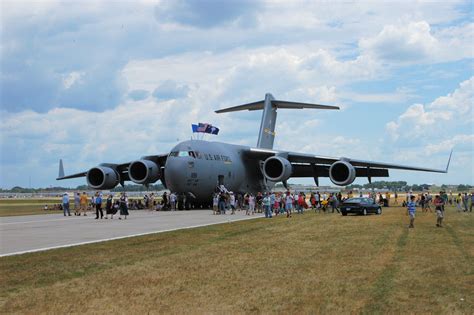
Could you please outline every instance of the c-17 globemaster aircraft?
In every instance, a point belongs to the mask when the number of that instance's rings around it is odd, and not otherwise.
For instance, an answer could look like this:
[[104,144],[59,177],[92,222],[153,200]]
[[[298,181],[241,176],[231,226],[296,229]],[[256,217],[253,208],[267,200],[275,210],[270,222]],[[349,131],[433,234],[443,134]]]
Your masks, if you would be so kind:
[[129,180],[139,184],[147,185],[160,180],[166,188],[178,194],[184,194],[198,204],[209,204],[212,194],[218,189],[244,193],[249,192],[253,193],[269,191],[276,183],[281,182],[287,187],[287,179],[298,177],[313,177],[317,186],[321,177],[328,177],[335,185],[344,186],[351,184],[358,177],[367,177],[370,182],[373,177],[389,177],[388,169],[392,169],[447,173],[451,154],[445,170],[399,165],[340,157],[330,157],[279,150],[273,150],[277,109],[323,109],[334,110],[340,108],[336,106],[291,102],[276,100],[268,93],[263,101],[217,110],[216,113],[223,113],[246,110],[252,111],[263,110],[258,140],[256,147],[251,147],[218,142],[199,140],[190,140],[179,143],[167,154],[144,156],[137,160],[121,164],[103,163],[84,172],[65,176],[62,161],[60,163],[58,180],[68,179],[85,176],[90,187],[99,190],[108,190]]

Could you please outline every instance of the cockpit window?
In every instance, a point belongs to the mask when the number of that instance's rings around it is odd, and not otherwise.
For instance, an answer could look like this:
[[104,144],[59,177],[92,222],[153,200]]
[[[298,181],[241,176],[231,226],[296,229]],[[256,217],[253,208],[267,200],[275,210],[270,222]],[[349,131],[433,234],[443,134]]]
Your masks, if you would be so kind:
[[171,157],[186,157],[190,156],[194,158],[198,157],[197,156],[197,153],[193,151],[173,151],[168,155]]

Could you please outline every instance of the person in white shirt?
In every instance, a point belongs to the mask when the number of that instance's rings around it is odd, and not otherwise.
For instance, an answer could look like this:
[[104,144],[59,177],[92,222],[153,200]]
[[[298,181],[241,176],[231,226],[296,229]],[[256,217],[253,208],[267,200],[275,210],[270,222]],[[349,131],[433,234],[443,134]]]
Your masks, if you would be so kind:
[[214,193],[213,200],[213,214],[216,215],[218,211],[218,205],[219,197],[217,193],[215,195]]
[[172,192],[171,192],[169,197],[170,201],[171,210],[176,210],[176,195]]
[[249,200],[248,198],[249,206],[249,207],[246,214],[248,215],[252,214],[252,216],[255,212],[255,197],[251,194],[249,194]]

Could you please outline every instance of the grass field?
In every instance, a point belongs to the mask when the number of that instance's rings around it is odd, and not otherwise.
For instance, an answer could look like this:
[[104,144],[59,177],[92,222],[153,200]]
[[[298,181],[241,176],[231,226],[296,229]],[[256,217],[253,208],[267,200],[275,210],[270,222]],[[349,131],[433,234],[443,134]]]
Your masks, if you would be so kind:
[[448,208],[445,228],[436,228],[434,214],[418,212],[414,229],[407,229],[407,218],[402,208],[386,208],[381,216],[348,216],[308,213],[287,218],[260,219],[145,236],[51,251],[0,258],[0,313],[246,313],[425,313],[472,314],[474,307],[474,218],[472,214],[458,213],[452,208]]
[[43,206],[47,205],[50,210],[54,204],[61,204],[61,198],[54,199],[50,198],[46,199],[35,199],[31,199],[0,199],[0,217],[8,216],[29,215],[37,214],[56,213],[63,212],[58,210],[51,210],[45,211]]
[[[59,198],[54,199],[54,198],[27,198],[23,199],[0,199],[0,217],[12,216],[29,215],[33,215],[53,213],[62,213],[62,210],[52,210],[52,206],[60,204],[63,201]],[[70,208],[71,214],[74,210],[74,204],[73,200],[70,200]],[[44,205],[48,205],[49,210],[45,211],[44,209]],[[131,198],[128,200],[136,199],[140,199],[138,198]],[[105,200],[103,205],[105,208]]]

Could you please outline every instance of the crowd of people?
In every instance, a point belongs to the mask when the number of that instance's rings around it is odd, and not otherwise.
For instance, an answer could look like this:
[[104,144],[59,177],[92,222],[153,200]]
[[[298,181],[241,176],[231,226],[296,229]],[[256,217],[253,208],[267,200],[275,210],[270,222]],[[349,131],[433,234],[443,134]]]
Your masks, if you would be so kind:
[[414,228],[414,224],[416,213],[416,207],[421,207],[422,212],[432,212],[431,204],[433,205],[437,220],[436,223],[436,227],[443,227],[443,220],[445,216],[445,206],[449,204],[452,206],[455,202],[458,212],[472,212],[474,201],[474,193],[469,194],[465,193],[463,194],[459,193],[455,196],[451,193],[448,195],[445,191],[441,191],[433,198],[430,192],[422,193],[416,196],[411,192],[407,195],[406,200],[402,205],[407,207],[407,214],[410,217],[409,228]]
[[[346,199],[355,197],[351,190],[345,197],[342,193],[310,192],[309,197],[303,192],[278,192],[235,194],[231,191],[220,191],[213,194],[213,214],[225,214],[229,212],[234,215],[236,210],[245,210],[247,215],[251,215],[255,213],[264,213],[267,218],[281,214],[286,214],[287,217],[291,217],[292,213],[302,214],[305,209],[310,209],[318,212],[329,213],[340,213],[339,205]],[[388,193],[384,194],[378,193],[369,193],[368,197],[373,198],[378,203],[388,206],[391,195]],[[363,197],[361,192],[358,197]]]
[[[119,220],[128,218],[130,206],[136,207],[136,203],[129,204],[129,200],[127,195],[125,192],[121,193],[119,198],[115,199],[113,195],[109,194],[105,200],[104,200],[102,192],[96,192],[90,199],[85,191],[82,193],[76,192],[73,199],[74,205],[74,216],[87,216],[87,212],[90,211],[95,212],[96,216],[95,219],[108,219],[112,219],[115,214],[119,213]],[[64,192],[61,203],[58,208],[63,210],[64,216],[71,216],[69,194]],[[47,210],[49,206],[45,205],[45,210]],[[105,217],[104,214],[104,203],[105,201]]]
[[[364,196],[360,191],[356,196],[351,190],[344,197],[341,192],[331,193],[315,191],[308,194],[301,192],[276,192],[235,194],[231,191],[223,190],[216,192],[212,198],[213,214],[234,214],[238,211],[245,211],[246,215],[252,215],[256,213],[264,213],[266,218],[285,214],[289,219],[293,213],[302,214],[308,209],[313,210],[318,213],[340,213],[339,207],[344,200],[355,197],[366,197],[373,198],[375,202],[383,206],[389,206],[392,196],[390,192],[382,193],[369,192]],[[89,198],[86,192],[81,193],[75,192],[73,199],[75,216],[87,216],[88,211],[95,211],[95,219],[113,219],[114,215],[119,214],[119,219],[127,219],[130,210],[140,210],[147,209],[151,211],[170,210],[172,211],[187,208],[186,196],[173,193],[165,193],[159,198],[153,193],[144,195],[143,199],[129,199],[126,193],[122,192],[118,198],[110,194],[105,198],[101,192],[97,192]],[[431,192],[424,192],[416,195],[411,192],[407,193],[406,197],[402,202],[401,206],[407,208],[407,213],[410,217],[409,228],[414,228],[416,208],[420,207],[422,212],[435,212],[437,216],[437,226],[441,227],[444,216],[445,205],[455,205],[459,212],[472,212],[474,201],[474,193],[454,194],[442,191],[433,198]],[[63,193],[62,203],[58,205],[53,205],[52,209],[63,210],[64,216],[71,216],[69,194]],[[398,195],[395,191],[393,198],[394,205],[398,205]],[[48,205],[43,209],[48,210]]]

